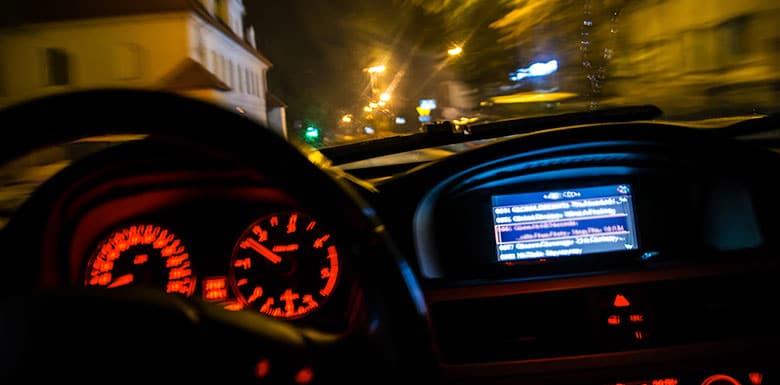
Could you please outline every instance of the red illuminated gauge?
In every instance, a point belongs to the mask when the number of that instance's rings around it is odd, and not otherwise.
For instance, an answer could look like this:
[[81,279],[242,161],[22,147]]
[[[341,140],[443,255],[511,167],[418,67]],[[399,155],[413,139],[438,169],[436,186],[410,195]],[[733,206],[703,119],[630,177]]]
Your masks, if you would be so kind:
[[196,278],[193,274],[189,255],[183,243],[171,232],[156,225],[135,225],[115,231],[99,244],[87,266],[85,277],[85,286],[113,288],[129,285],[163,288],[168,293],[175,293],[190,296],[195,288]]
[[339,276],[339,255],[331,234],[312,218],[300,212],[283,212],[266,216],[251,224],[241,236],[233,251],[229,273],[230,284],[236,296],[246,308],[252,309],[271,316],[287,319],[300,318],[318,309],[332,295]]

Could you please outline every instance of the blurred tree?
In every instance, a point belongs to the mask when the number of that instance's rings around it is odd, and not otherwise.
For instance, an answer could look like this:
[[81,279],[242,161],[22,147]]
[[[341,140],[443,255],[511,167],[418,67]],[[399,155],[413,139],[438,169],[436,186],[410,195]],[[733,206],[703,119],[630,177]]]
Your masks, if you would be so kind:
[[[448,35],[465,39],[464,55],[456,65],[465,81],[476,86],[507,82],[508,73],[520,67],[527,67],[530,63],[558,59],[562,86],[571,91],[589,94],[595,101],[600,95],[607,76],[608,64],[613,54],[620,12],[627,0],[407,0],[431,13],[444,15]],[[479,52],[470,52],[470,46]]]

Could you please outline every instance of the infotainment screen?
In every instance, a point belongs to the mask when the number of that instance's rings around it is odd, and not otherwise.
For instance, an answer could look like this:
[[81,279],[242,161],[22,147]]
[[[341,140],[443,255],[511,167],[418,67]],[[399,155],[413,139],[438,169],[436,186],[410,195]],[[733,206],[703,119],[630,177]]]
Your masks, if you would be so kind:
[[498,262],[521,261],[538,261],[544,259],[638,249],[631,186],[627,184],[614,185],[492,196],[492,209]]

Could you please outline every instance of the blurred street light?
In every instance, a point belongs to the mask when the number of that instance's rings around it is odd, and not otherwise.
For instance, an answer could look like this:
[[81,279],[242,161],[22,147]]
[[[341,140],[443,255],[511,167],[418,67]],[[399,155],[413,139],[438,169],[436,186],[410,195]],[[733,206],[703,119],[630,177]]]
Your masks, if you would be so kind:
[[378,106],[383,107],[387,104],[386,103],[385,101],[379,101],[377,104]]
[[386,71],[387,67],[384,65],[376,65],[371,67],[365,68],[363,69],[369,74],[370,80],[370,88],[372,95],[372,97],[378,93],[378,76]]
[[379,104],[375,103],[371,102],[373,103],[369,103],[369,107],[373,109],[373,108],[377,108],[379,106],[377,105]]
[[363,110],[363,111],[368,112],[372,112],[373,108],[369,106],[365,106]]
[[386,70],[386,66],[384,65],[376,65],[378,66],[374,66],[367,68],[367,72],[372,74],[377,73],[381,73],[385,71]]
[[385,102],[386,102],[390,101],[391,97],[392,96],[388,93],[384,93],[380,95],[380,101]]
[[463,48],[460,46],[455,46],[451,48],[447,51],[447,52],[449,56],[457,56],[462,54],[463,52]]
[[341,120],[344,123],[351,123],[352,121],[352,116],[351,114],[347,114],[343,116]]

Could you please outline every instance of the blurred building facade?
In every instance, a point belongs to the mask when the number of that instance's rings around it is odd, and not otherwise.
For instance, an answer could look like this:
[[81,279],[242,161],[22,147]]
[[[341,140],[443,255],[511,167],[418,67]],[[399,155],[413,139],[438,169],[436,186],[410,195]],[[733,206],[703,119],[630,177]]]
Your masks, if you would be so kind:
[[656,104],[671,116],[696,115],[703,106],[731,106],[722,110],[722,114],[758,112],[762,113],[775,112],[780,104],[780,25],[776,24],[780,16],[780,2],[773,0],[709,0],[704,2],[693,0],[641,0],[626,3],[621,15],[618,42],[610,69],[609,92],[623,100],[612,100],[620,104],[633,101]]
[[287,131],[283,112],[275,111],[269,120],[269,111],[285,107],[277,100],[270,104],[266,75],[273,64],[256,49],[253,27],[243,25],[244,7],[242,0],[134,0],[125,2],[98,0],[30,0],[11,5],[0,32],[0,107],[23,100],[58,92],[99,87],[141,88],[169,91],[213,102],[275,128],[281,134]]

